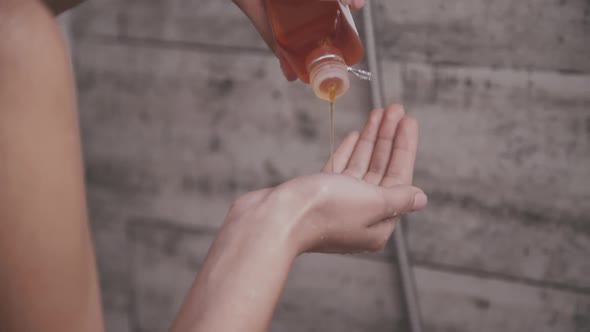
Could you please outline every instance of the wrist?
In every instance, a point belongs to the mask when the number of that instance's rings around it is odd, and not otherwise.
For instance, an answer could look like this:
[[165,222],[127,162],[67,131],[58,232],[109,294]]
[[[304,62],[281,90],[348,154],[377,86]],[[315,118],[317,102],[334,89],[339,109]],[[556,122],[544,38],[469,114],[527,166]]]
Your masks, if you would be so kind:
[[[289,224],[283,222],[282,215],[267,197],[271,195],[250,194],[242,196],[232,207],[210,250],[181,312],[173,330],[178,331],[190,330],[195,331],[260,331],[267,330],[267,326],[285,283],[290,269],[296,256],[296,251],[290,238]],[[248,303],[249,307],[244,307],[243,303]],[[222,308],[215,311],[209,308]]]
[[315,231],[314,227],[306,227],[306,223],[309,219],[310,212],[318,198],[317,192],[311,193],[304,193],[293,189],[294,186],[279,186],[272,191],[263,203],[263,209],[273,215],[272,219],[281,227],[285,233],[285,240],[288,244],[292,253],[295,257],[308,251],[313,245],[311,240],[314,234],[310,234],[309,231]]
[[247,209],[239,209],[235,212],[233,206],[228,215],[233,215],[236,217],[227,218],[220,232],[228,234],[227,238],[235,245],[243,247],[243,249],[248,250],[254,247],[260,247],[273,251],[284,259],[292,261],[299,253],[297,240],[294,236],[293,232],[296,221],[293,214],[289,210],[288,202],[283,202],[286,197],[282,194],[277,195],[274,191],[265,196],[266,197]]

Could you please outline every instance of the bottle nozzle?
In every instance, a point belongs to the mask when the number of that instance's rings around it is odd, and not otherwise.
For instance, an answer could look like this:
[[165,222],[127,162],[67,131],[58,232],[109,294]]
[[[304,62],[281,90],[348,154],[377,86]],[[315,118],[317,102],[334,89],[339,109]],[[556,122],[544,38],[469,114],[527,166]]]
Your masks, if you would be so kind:
[[364,80],[370,81],[371,80],[373,75],[372,74],[371,72],[359,69],[358,68],[348,67],[347,70],[359,79]]

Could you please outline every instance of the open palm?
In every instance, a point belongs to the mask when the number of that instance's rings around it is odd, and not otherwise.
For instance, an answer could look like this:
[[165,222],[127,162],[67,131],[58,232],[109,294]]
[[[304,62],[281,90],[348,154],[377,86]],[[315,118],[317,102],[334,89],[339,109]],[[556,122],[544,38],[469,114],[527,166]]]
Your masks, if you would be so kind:
[[[372,112],[361,134],[354,132],[348,134],[334,154],[334,172],[351,176],[365,181],[371,184],[387,187],[403,184],[411,185],[412,181],[418,138],[418,128],[415,120],[405,116],[403,108],[398,105],[391,105],[387,110],[377,109]],[[323,172],[331,171],[331,159],[324,165]]]
[[328,171],[332,169],[331,160],[326,163],[322,173],[295,178],[276,187],[252,192],[240,198],[232,209],[235,216],[271,195],[282,197],[273,207],[287,217],[285,223],[293,222],[293,231],[297,240],[297,251],[304,252],[351,253],[365,251],[377,251],[384,247],[394,228],[399,215],[423,208],[426,204],[426,197],[420,189],[411,186],[417,144],[418,130],[416,120],[404,116],[404,112],[401,106],[393,105],[386,110],[379,109],[372,112],[362,132],[351,132],[334,153],[334,172]]
[[[323,173],[336,173],[358,181],[347,181],[343,176],[332,179],[330,195],[338,206],[333,208],[326,207],[327,213],[333,220],[322,222],[327,225],[335,241],[325,238],[310,249],[314,252],[353,252],[365,250],[382,250],[393,231],[401,213],[409,211],[416,207],[421,208],[426,204],[426,196],[421,195],[420,202],[404,199],[403,194],[400,190],[398,196],[391,197],[392,203],[382,208],[382,200],[372,195],[372,190],[376,186],[386,189],[409,186],[412,182],[418,139],[418,126],[414,119],[405,116],[403,108],[398,105],[392,105],[385,110],[379,109],[372,111],[361,133],[355,132],[348,134],[334,154],[333,167],[330,159],[324,166]],[[368,236],[364,237],[350,234],[351,225],[345,224],[351,215],[360,220],[367,217],[371,209],[375,210],[374,221],[368,219],[355,233],[365,232]],[[324,178],[313,178],[316,183],[329,182]],[[341,232],[335,231],[337,227]]]

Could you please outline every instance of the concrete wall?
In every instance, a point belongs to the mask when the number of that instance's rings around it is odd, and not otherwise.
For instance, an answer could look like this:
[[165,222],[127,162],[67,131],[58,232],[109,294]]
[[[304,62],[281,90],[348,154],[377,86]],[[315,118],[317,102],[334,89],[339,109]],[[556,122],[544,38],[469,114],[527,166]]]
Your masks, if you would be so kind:
[[[407,1],[373,0],[381,71],[386,101],[404,103],[409,113],[419,119],[422,137],[415,181],[430,194],[430,208],[409,218],[407,236],[426,331],[590,331],[590,2],[583,0],[526,0],[518,1],[450,0]],[[74,11],[72,18],[73,44],[85,153],[89,202],[109,332],[165,331],[194,277],[230,203],[241,193],[319,170],[328,153],[328,116],[325,104],[314,99],[309,87],[285,82],[276,61],[241,12],[228,1],[205,0],[133,1],[89,1]],[[406,331],[393,253],[371,256],[340,256],[308,255],[298,260],[276,313],[271,331]],[[337,138],[361,126],[370,108],[370,92],[367,83],[355,81],[350,92],[338,106],[336,117]]]

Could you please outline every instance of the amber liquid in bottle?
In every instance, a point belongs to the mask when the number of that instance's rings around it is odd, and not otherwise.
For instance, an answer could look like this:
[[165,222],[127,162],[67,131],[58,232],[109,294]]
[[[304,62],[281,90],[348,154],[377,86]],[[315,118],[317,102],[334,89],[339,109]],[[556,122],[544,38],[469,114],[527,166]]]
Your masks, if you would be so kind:
[[[309,66],[312,61],[323,55],[333,54],[342,58],[347,66],[351,66],[359,62],[364,55],[364,49],[354,26],[347,18],[338,1],[314,0],[265,0],[266,7],[280,55],[288,62],[295,71],[299,79],[305,83],[310,83],[310,70]],[[333,120],[335,93],[333,84],[322,85],[322,89],[327,89],[330,105],[330,155],[333,160],[334,140]]]
[[351,66],[359,62],[364,54],[364,49],[355,28],[349,23],[338,1],[314,0],[264,0],[270,20],[274,36],[281,54],[289,63],[303,82],[309,83],[308,64],[314,59],[325,54],[336,54],[342,57],[347,65]]

